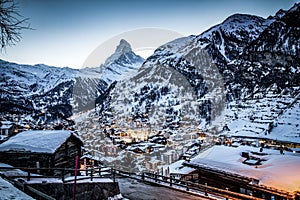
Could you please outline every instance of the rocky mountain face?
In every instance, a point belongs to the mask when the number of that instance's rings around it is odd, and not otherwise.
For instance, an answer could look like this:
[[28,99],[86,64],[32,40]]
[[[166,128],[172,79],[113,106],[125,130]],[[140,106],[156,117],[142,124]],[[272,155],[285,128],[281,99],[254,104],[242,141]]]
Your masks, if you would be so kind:
[[[295,20],[299,14],[299,4],[295,4],[289,11],[280,11],[274,16],[267,19],[255,16],[239,14],[230,16],[223,22],[197,36],[191,36],[175,40],[159,47],[144,63],[135,76],[117,83],[106,98],[105,105],[101,104],[98,110],[103,121],[118,121],[120,127],[131,126],[132,122],[142,122],[148,126],[172,129],[179,126],[190,125],[200,125],[201,129],[216,128],[219,132],[233,120],[224,120],[233,114],[228,115],[229,105],[242,108],[241,103],[248,100],[269,98],[272,91],[272,97],[281,99],[283,90],[291,102],[286,104],[286,109],[295,100],[299,92],[299,81],[300,63],[299,46],[300,42],[299,33],[299,20]],[[276,109],[276,114],[270,118],[275,119],[282,110]],[[238,118],[239,108],[233,116]],[[282,107],[278,103],[275,107]],[[219,124],[217,128],[212,124]]]
[[138,69],[144,61],[144,59],[134,54],[130,46],[125,40],[121,40],[114,54],[109,57],[104,64],[97,68],[85,68],[81,69],[61,68],[42,65],[21,65],[0,60],[0,71],[1,75],[0,82],[0,113],[15,113],[19,114],[26,113],[38,117],[41,121],[45,121],[48,115],[48,120],[52,120],[57,117],[69,117],[75,112],[89,110],[95,108],[95,102],[97,98],[106,92],[106,91],[113,82],[123,79],[128,74]]
[[123,39],[122,39],[117,47],[115,51],[105,62],[105,63],[100,66],[100,70],[99,71],[101,75],[101,79],[110,84],[114,82],[125,78],[133,73],[138,70],[143,63],[144,59],[133,52],[129,43]]

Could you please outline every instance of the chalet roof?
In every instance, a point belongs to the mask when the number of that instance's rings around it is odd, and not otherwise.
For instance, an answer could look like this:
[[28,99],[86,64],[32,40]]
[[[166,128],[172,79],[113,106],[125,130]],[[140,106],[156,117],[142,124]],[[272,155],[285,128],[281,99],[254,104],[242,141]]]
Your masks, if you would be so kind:
[[0,129],[9,129],[13,126],[13,122],[7,121],[0,121]]
[[0,129],[9,129],[14,125],[2,125],[1,127],[0,125]]
[[25,131],[18,134],[12,137],[8,140],[0,145],[0,152],[13,151],[22,152],[26,152],[26,151],[30,152],[43,153],[53,153],[69,138],[73,135],[78,138],[82,145],[82,143],[78,136],[74,133],[70,131],[66,130],[31,130],[29,131]]
[[[254,155],[253,152],[259,152],[260,148],[245,145],[234,148],[227,146],[214,146],[202,152],[184,165],[203,168],[229,174],[233,176],[239,176],[252,178],[258,180],[260,184],[266,186],[288,191],[291,192],[299,190],[300,180],[300,175],[299,171],[300,163],[300,155],[296,153],[285,151],[283,156],[278,150],[264,148],[263,152],[268,154],[264,155],[260,155],[261,160],[265,160],[259,165],[251,160],[247,164],[243,163],[245,158],[241,157],[241,152],[248,152]],[[249,164],[255,164],[253,165],[247,165]]]
[[0,121],[0,124],[5,125],[9,125],[13,124],[13,122],[7,121]]

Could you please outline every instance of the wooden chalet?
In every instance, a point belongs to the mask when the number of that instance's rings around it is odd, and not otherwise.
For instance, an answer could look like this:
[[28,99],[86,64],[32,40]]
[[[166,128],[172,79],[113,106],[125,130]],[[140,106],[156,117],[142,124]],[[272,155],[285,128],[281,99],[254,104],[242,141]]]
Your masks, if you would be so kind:
[[[79,158],[81,155],[81,148],[83,145],[83,143],[77,134],[73,132],[65,130],[31,130],[22,132],[12,137],[0,145],[0,158],[1,162],[17,167],[47,168],[75,168],[75,159],[78,154]],[[51,174],[58,174],[52,171]],[[42,170],[41,173],[46,174]]]
[[13,123],[9,121],[0,121],[0,142],[3,141],[7,140],[10,136],[11,137],[14,133],[15,126],[14,123]]

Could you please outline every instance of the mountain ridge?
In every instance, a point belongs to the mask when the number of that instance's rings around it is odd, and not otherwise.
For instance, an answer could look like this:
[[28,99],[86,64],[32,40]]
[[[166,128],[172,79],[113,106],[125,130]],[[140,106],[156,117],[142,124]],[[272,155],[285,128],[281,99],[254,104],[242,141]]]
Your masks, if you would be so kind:
[[[214,128],[213,123],[226,111],[229,104],[233,102],[237,107],[240,102],[255,98],[259,96],[263,99],[268,99],[268,91],[273,91],[272,88],[277,88],[274,92],[281,100],[280,90],[288,91],[288,98],[293,99],[299,89],[299,55],[295,53],[294,57],[290,57],[293,53],[291,46],[300,42],[298,34],[289,34],[292,29],[298,30],[294,25],[286,24],[283,34],[287,35],[284,40],[294,42],[286,44],[287,48],[280,48],[282,58],[278,60],[278,55],[274,48],[267,48],[262,51],[255,49],[251,52],[246,49],[258,48],[260,43],[264,43],[274,46],[272,40],[279,41],[282,34],[275,24],[282,23],[282,19],[270,18],[266,19],[256,16],[241,14],[236,14],[225,19],[222,23],[211,28],[199,35],[180,38],[163,45],[156,49],[153,55],[146,60],[136,75],[126,82],[119,82],[108,98],[115,99],[110,107],[106,105],[107,110],[100,114],[100,118],[108,122],[112,112],[118,113],[115,117],[120,121],[120,116],[124,118],[120,126],[121,128],[129,118],[137,120],[158,123],[152,115],[152,108],[159,105],[155,110],[160,110],[160,128],[171,127],[175,124],[186,123],[182,119],[188,115],[182,108],[184,104],[181,100],[185,96],[180,96],[180,86],[169,85],[165,84],[169,79],[160,71],[165,69],[167,74],[171,71],[179,75],[178,80],[183,80],[194,93],[193,102],[198,102],[193,107],[197,110],[195,116],[190,117],[189,121],[199,121],[201,129]],[[299,5],[295,5],[292,9],[282,14],[282,18],[288,13],[292,15],[297,15]],[[122,115],[114,109],[119,107],[125,110],[127,116]],[[221,131],[226,124],[226,120],[220,123],[217,131]],[[267,33],[275,33],[273,37],[263,35]],[[126,103],[120,100],[127,96]],[[228,103],[224,103],[224,94]],[[111,113],[106,117],[105,112]],[[154,80],[160,80],[157,84]],[[113,96],[117,93],[119,97]],[[234,25],[229,24],[234,22]]]
[[[177,127],[191,126],[220,133],[227,124],[233,130],[233,124],[241,119],[246,120],[259,118],[259,112],[274,110],[263,128],[265,132],[274,119],[286,108],[299,92],[299,75],[300,71],[299,60],[299,28],[297,23],[290,23],[291,16],[299,16],[299,4],[295,4],[289,11],[280,11],[273,17],[265,18],[244,14],[237,14],[230,16],[221,23],[196,36],[191,36],[180,38],[158,47],[152,55],[145,60],[133,53],[129,44],[125,41],[121,40],[115,54],[108,58],[105,63],[97,68],[91,68],[80,71],[82,75],[77,79],[60,83],[56,91],[50,92],[48,98],[56,95],[59,102],[68,102],[75,110],[92,109],[96,106],[96,110],[101,124],[114,123],[119,120],[119,126],[129,126],[128,121],[135,120],[153,127],[160,129],[176,131]],[[257,101],[263,104],[270,101],[270,97],[278,99],[274,105],[269,103],[263,108],[254,106],[253,102]],[[91,80],[83,75],[90,74],[94,76],[97,72],[100,78]],[[62,89],[68,91],[63,99],[58,95]],[[251,107],[249,117],[243,114],[247,107]],[[24,99],[25,104],[32,107],[31,102]],[[74,95],[79,100],[73,102]],[[83,90],[89,87],[93,90]],[[248,124],[254,124],[251,120]],[[46,100],[42,105],[46,105]],[[253,131],[257,134],[262,133]]]
[[[123,78],[124,73],[133,73],[141,65],[144,60],[132,52],[130,45],[125,40],[121,40],[120,45],[116,48],[116,52],[107,61],[107,65],[102,64],[101,68],[108,69],[121,69],[117,71],[110,70],[110,73],[101,71],[100,67],[92,68],[74,69],[67,67],[62,68],[41,64],[33,65],[22,65],[1,60],[0,59],[1,77],[0,83],[1,87],[1,94],[0,99],[1,103],[0,112],[3,113],[7,112],[18,113],[34,113],[39,116],[40,111],[47,112],[47,110],[53,110],[51,114],[55,117],[62,114],[65,118],[71,116],[74,111],[76,112],[94,108],[97,96],[103,94],[110,84]],[[68,109],[62,113],[55,108],[61,105],[67,105]],[[113,76],[113,80],[109,79]],[[119,56],[113,56],[117,54]]]

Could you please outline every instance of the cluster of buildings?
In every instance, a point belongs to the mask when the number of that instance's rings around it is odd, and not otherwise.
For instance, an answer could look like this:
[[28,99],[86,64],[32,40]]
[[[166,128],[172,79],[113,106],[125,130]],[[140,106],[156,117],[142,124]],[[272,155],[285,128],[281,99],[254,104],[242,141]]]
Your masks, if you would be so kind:
[[[295,154],[300,152],[300,148],[299,144],[293,143],[277,143],[273,140],[268,140],[264,138],[248,138],[244,136],[235,136],[221,135],[217,137],[210,136],[205,133],[198,130],[186,127],[173,130],[160,131],[153,135],[148,134],[145,139],[137,141],[133,141],[133,135],[115,127],[110,127],[101,125],[98,118],[92,115],[88,115],[87,117],[76,124],[78,132],[67,130],[54,130],[54,125],[48,130],[32,130],[30,125],[24,129],[19,129],[20,125],[19,121],[13,119],[9,121],[5,118],[1,118],[0,125],[0,130],[2,142],[0,145],[0,159],[11,165],[16,167],[51,168],[74,168],[76,162],[75,157],[78,156],[82,165],[81,169],[93,167],[99,163],[109,166],[133,172],[139,172],[143,171],[152,172],[182,180],[199,181],[220,187],[218,179],[228,181],[227,188],[236,192],[247,191],[245,193],[259,189],[260,185],[254,186],[241,180],[231,181],[240,175],[229,169],[223,169],[222,166],[229,166],[233,165],[254,171],[258,171],[270,162],[274,158],[279,159],[278,155],[288,154],[290,160],[295,159]],[[208,150],[216,153],[213,157],[213,153],[206,154],[211,156],[205,156],[205,153],[201,153],[203,149],[208,147],[212,144],[218,144]],[[255,195],[270,197],[274,196],[272,191],[264,192],[261,191]],[[39,171],[39,173],[50,175],[61,175],[59,171]],[[227,162],[235,157],[242,162],[229,163]],[[219,162],[224,164],[209,168],[214,164]],[[83,149],[90,153],[83,155]],[[277,155],[275,150],[284,152]],[[279,163],[274,161],[274,169]],[[241,183],[245,185],[242,187],[237,186]],[[221,155],[227,155],[225,150],[229,152],[227,157]],[[247,178],[249,174],[241,174]],[[296,158],[294,163],[299,164]],[[139,130],[131,130],[136,133]],[[226,177],[232,177],[230,181]],[[246,151],[249,147],[251,151]],[[144,127],[136,127],[136,129]],[[260,180],[259,176],[256,180]]]
[[14,134],[16,133],[15,130],[16,132],[15,124],[9,121],[0,121],[0,141],[4,141],[6,140]]
[[[160,169],[160,166],[168,165],[175,162],[180,159],[185,159],[187,160],[198,154],[201,148],[206,148],[213,140],[205,134],[196,129],[192,129],[187,127],[182,128],[180,127],[175,130],[168,129],[155,132],[155,130],[151,130],[151,131],[143,126],[138,126],[138,124],[130,130],[127,128],[117,127],[115,123],[99,124],[99,117],[89,114],[87,117],[76,124],[76,128],[81,137],[84,142],[86,150],[90,152],[94,157],[103,163],[112,166],[117,165],[118,167],[126,169],[128,166],[128,162],[133,163],[131,166],[131,171],[134,168],[140,171],[156,171]],[[141,138],[136,140],[135,133],[141,133]],[[128,160],[130,158],[129,162],[123,160]]]
[[7,114],[3,115],[0,115],[0,143],[5,141],[9,139],[10,137],[15,135],[23,131],[32,130],[74,130],[74,122],[71,120],[62,119],[58,120],[55,122],[45,123],[41,123],[31,117],[27,115]]

